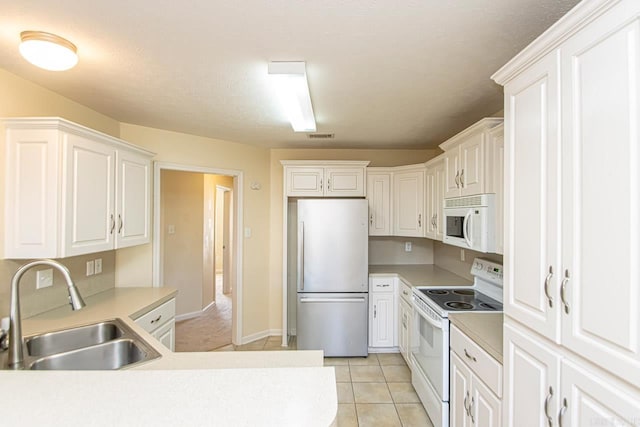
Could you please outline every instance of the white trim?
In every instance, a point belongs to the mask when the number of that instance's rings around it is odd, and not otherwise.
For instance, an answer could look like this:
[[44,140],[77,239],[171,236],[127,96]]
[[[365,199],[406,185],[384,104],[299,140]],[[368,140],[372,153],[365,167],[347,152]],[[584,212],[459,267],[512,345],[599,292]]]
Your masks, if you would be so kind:
[[160,223],[160,181],[161,169],[208,174],[233,176],[233,200],[235,231],[233,238],[235,252],[234,257],[235,262],[231,267],[232,283],[235,283],[232,301],[233,306],[232,339],[234,345],[242,342],[243,282],[243,211],[243,170],[224,169],[155,161],[154,166],[154,216],[152,250],[152,279],[153,287],[163,287],[160,266],[160,238],[161,234]]
[[242,340],[242,345],[247,344],[267,337],[274,336],[278,336],[282,335],[282,329],[270,329],[262,331],[243,337]]
[[180,321],[198,317],[202,315],[208,309],[214,305],[215,305],[215,301],[212,301],[205,307],[201,310],[200,311],[196,311],[175,316],[175,321]]
[[394,353],[398,354],[402,354],[400,352],[399,347],[368,347],[368,352],[371,353],[390,354]]

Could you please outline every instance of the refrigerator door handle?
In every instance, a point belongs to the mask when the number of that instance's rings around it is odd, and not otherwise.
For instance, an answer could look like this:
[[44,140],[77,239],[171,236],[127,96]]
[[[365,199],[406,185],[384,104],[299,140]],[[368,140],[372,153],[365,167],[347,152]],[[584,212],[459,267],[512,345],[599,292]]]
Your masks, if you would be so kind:
[[300,222],[298,225],[298,239],[297,262],[297,286],[300,291],[304,290],[304,222]]
[[324,302],[331,303],[339,302],[352,303],[360,303],[365,302],[365,297],[339,298],[334,298],[326,297],[328,298],[316,297],[303,297],[299,299],[301,303],[326,303]]

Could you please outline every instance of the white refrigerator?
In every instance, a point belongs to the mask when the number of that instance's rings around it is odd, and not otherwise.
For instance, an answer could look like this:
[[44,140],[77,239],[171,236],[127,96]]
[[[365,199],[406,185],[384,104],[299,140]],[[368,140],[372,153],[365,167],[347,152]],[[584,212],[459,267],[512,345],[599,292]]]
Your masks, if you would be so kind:
[[297,201],[297,240],[296,251],[297,273],[296,277],[297,297],[297,348],[301,350],[321,349],[327,357],[366,356],[368,352],[368,205],[365,199],[307,199]]

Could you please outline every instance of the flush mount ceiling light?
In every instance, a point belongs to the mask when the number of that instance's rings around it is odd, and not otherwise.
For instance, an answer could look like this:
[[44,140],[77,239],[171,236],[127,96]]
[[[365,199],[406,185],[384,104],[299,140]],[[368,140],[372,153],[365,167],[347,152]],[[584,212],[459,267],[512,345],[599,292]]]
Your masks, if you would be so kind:
[[22,56],[32,64],[44,69],[52,71],[62,71],[67,70],[75,66],[78,61],[76,45],[57,35],[44,32],[34,31],[24,31],[20,33],[21,39],[21,43],[19,49]]
[[306,74],[305,62],[270,62],[268,65],[268,72],[273,78],[277,87],[282,104],[290,120],[292,127],[295,132],[316,132],[316,126]]

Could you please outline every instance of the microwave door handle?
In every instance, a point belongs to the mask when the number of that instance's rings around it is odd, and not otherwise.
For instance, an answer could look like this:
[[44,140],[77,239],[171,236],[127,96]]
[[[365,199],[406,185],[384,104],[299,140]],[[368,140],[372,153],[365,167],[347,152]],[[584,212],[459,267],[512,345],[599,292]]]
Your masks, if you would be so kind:
[[471,220],[472,211],[470,210],[465,216],[463,222],[463,236],[469,248],[473,248],[473,243],[472,239],[470,235],[469,227],[472,219]]

